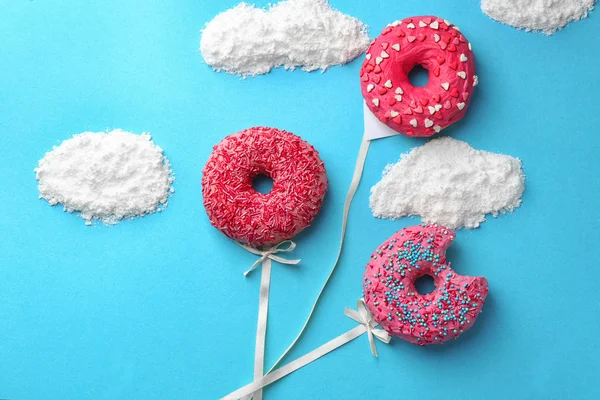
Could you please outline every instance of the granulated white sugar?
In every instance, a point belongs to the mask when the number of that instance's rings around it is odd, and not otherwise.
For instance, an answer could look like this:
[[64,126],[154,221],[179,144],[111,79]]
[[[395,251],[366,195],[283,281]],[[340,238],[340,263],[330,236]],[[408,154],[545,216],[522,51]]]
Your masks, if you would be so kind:
[[447,137],[432,140],[424,145],[413,149],[410,153],[402,155],[399,162],[386,168],[381,181],[371,189],[370,206],[375,217],[395,219],[407,216],[420,216],[424,222],[440,224],[452,229],[464,228],[477,228],[485,219],[486,214],[491,214],[495,217],[500,213],[511,212],[521,204],[521,197],[525,188],[521,161],[513,157],[474,149],[464,142]]
[[171,185],[174,180],[169,162],[163,154],[163,150],[153,143],[149,134],[138,135],[117,129],[106,133],[87,132],[78,134],[56,146],[39,161],[35,170],[40,198],[46,199],[50,205],[62,204],[66,212],[78,212],[88,225],[96,218],[107,224],[113,224],[124,218],[133,218],[160,211],[166,207],[169,194],[173,192]]
[[370,42],[366,27],[361,21],[331,8],[326,0],[286,0],[271,6],[268,10],[259,8],[243,3],[218,15],[205,26],[201,36],[200,49],[206,63],[216,70],[246,76],[268,73],[271,69],[282,66],[286,69],[301,67],[304,71],[325,70],[332,65],[342,65],[356,58],[366,50]]
[[543,32],[550,35],[562,28],[572,21],[577,21],[588,16],[588,12],[594,9],[595,0],[482,0],[481,5],[482,11],[493,19],[505,24],[521,29],[539,31]]

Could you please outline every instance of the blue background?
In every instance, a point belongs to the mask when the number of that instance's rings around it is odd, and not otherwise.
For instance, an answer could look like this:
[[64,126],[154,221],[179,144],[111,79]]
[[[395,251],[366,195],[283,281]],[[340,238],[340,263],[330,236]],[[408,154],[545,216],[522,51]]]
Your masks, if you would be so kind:
[[[248,80],[211,71],[198,52],[201,27],[216,14],[236,4],[237,0],[203,1],[48,1],[0,0],[0,166],[4,212],[0,218],[0,397],[12,400],[63,399],[215,399],[251,381],[259,273],[245,279],[242,274],[256,259],[210,226],[202,205],[200,175],[213,146],[228,134],[256,125],[277,126],[302,136],[319,150],[328,170],[330,189],[323,209],[313,226],[296,238],[301,267],[274,266],[267,358],[270,366],[297,333],[332,263],[338,240],[342,207],[362,134],[362,104],[358,76],[361,60],[320,73],[278,71]],[[373,358],[363,337],[266,389],[265,399],[363,399],[367,398],[488,399],[599,399],[597,382],[600,320],[598,245],[600,240],[599,119],[598,115],[600,19],[598,11],[551,37],[519,31],[486,18],[476,1],[417,1],[331,0],[333,6],[368,23],[372,38],[392,19],[433,13],[455,22],[472,42],[481,83],[466,118],[444,132],[477,148],[521,157],[528,178],[522,207],[513,214],[493,219],[475,231],[460,231],[448,255],[458,273],[487,276],[491,294],[475,327],[455,342],[423,349],[396,339],[391,346],[379,345],[380,359]],[[175,193],[164,213],[109,227],[86,227],[81,219],[39,200],[33,170],[44,153],[72,134],[109,128],[152,132],[155,142],[164,148],[176,174]],[[423,141],[399,136],[374,142],[368,158],[364,179],[352,209],[346,247],[340,265],[306,333],[288,362],[354,326],[342,310],[361,296],[360,278],[371,251],[397,230],[420,220],[381,221],[372,217],[368,206],[369,188],[378,181],[384,166]]]

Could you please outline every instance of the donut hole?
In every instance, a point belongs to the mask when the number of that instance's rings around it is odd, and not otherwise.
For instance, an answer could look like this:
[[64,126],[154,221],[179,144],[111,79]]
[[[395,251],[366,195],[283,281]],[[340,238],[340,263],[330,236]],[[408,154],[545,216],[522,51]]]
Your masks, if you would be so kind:
[[419,294],[424,295],[431,293],[435,288],[434,279],[432,276],[428,275],[424,275],[416,279],[414,284],[416,289]]
[[417,87],[421,87],[426,86],[429,80],[429,72],[422,65],[418,64],[412,68],[408,74],[408,78],[412,86]]
[[273,179],[268,176],[264,174],[257,174],[252,180],[252,186],[255,191],[262,194],[269,194],[272,189],[274,184]]

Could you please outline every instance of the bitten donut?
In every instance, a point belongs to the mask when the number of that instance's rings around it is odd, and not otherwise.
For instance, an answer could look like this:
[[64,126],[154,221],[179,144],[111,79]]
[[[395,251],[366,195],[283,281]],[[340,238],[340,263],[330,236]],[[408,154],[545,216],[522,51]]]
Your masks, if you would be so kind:
[[[484,277],[469,277],[456,274],[446,261],[445,252],[455,237],[454,232],[441,226],[429,225],[422,225],[404,229],[398,232],[376,250],[372,255],[363,278],[364,298],[367,306],[380,326],[392,335],[422,346],[432,344],[439,344],[458,337],[473,325],[481,311],[488,292],[488,283]],[[430,294],[419,294],[415,287],[414,280],[425,275],[433,276],[435,288]]]
[[[291,238],[310,225],[322,206],[324,197],[328,187],[325,168],[316,150],[308,143],[292,133],[272,128],[254,127],[226,137],[215,147],[203,171],[202,188],[204,206],[212,224],[229,237],[241,243],[255,248],[274,245]],[[272,190],[267,194],[261,194],[252,188],[252,178],[262,174],[274,180]]]
[[[384,29],[379,37],[374,40],[369,49],[360,72],[362,93],[368,107],[378,119],[393,129],[408,136],[425,137],[431,136],[462,118],[468,109],[474,87],[479,83],[476,75],[474,55],[470,44],[457,27],[446,20],[431,16],[409,18],[395,22]],[[417,64],[429,71],[429,81],[424,87],[415,87],[409,82],[408,74]]]

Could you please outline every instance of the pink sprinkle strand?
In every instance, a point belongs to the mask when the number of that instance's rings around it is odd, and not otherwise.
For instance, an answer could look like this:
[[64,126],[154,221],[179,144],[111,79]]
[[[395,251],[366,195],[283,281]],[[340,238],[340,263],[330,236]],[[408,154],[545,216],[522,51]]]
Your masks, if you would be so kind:
[[[320,210],[328,187],[325,167],[317,152],[311,145],[294,134],[273,128],[255,127],[225,137],[214,149],[203,171],[202,190],[205,208],[212,225],[234,240],[255,248],[274,245],[291,238],[310,225]],[[273,179],[273,189],[267,194],[258,193],[252,186],[252,179],[261,173]]]
[[[475,322],[481,311],[488,293],[488,281],[483,277],[471,277],[456,274],[450,267],[445,254],[447,249],[455,237],[454,231],[437,225],[420,225],[401,230],[390,238],[373,253],[366,269],[363,279],[364,298],[367,306],[380,326],[392,335],[421,346],[432,344],[441,344],[466,332]],[[424,275],[433,276],[435,288],[430,294],[420,294],[415,287],[415,280]]]

